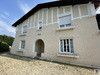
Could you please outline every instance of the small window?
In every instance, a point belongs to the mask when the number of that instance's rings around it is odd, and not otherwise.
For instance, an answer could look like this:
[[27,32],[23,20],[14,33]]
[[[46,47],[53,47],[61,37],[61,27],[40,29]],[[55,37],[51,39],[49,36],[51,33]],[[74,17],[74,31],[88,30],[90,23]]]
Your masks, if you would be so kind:
[[42,21],[40,21],[38,27],[39,30],[42,29]]
[[60,17],[59,20],[59,26],[60,24],[59,28],[64,28],[72,26],[71,21],[71,16],[70,15],[68,16]]
[[23,34],[27,33],[27,26],[23,26]]
[[61,39],[60,42],[60,49],[61,53],[74,53],[73,43],[73,39]]
[[22,49],[22,51],[25,47],[25,40],[22,40],[20,44],[20,49]]

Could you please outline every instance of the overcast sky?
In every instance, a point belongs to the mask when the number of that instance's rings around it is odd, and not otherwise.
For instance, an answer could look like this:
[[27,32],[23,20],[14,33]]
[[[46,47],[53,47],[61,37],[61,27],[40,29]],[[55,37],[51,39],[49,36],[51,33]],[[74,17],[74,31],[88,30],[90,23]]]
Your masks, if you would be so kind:
[[9,36],[13,36],[14,38],[15,34],[15,30],[11,25],[24,15],[26,13],[30,10],[35,6],[40,3],[43,3],[53,1],[57,1],[55,0],[0,0],[0,35],[1,35],[5,34]]

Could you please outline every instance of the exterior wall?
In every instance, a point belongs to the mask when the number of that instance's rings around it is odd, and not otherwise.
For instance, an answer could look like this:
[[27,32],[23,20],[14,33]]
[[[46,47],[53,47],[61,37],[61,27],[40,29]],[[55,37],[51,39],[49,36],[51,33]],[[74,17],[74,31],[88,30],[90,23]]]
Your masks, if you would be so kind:
[[[42,39],[45,45],[44,52],[43,54],[42,52],[42,58],[49,60],[52,60],[67,63],[81,64],[93,66],[99,66],[100,68],[100,61],[99,57],[100,49],[100,36],[97,25],[95,16],[89,17],[91,12],[89,12],[88,5],[87,3],[86,5],[77,5],[72,7],[73,6],[64,6],[59,8],[57,7],[47,9],[47,8],[39,10],[35,14],[30,17],[25,21],[19,25],[18,25],[16,33],[16,37],[13,43],[12,49],[11,52],[13,54],[30,57],[35,57],[36,55],[35,48],[35,44],[38,39]],[[73,38],[74,48],[75,53],[79,55],[79,58],[63,57],[57,56],[60,50],[59,45],[59,40],[62,38]],[[64,15],[62,14],[68,15],[70,14],[71,12],[72,20],[72,24],[75,28],[74,29],[64,30],[61,31],[57,30],[59,25],[59,16]],[[28,24],[28,30],[26,36],[22,36],[21,33],[22,26],[26,24],[27,26]],[[22,52],[19,51],[20,40],[25,40],[25,50]],[[39,20],[42,20],[43,24],[43,26],[42,30],[37,30],[37,27]],[[87,10],[86,11],[86,7],[87,4]],[[81,10],[82,8],[82,12]]]

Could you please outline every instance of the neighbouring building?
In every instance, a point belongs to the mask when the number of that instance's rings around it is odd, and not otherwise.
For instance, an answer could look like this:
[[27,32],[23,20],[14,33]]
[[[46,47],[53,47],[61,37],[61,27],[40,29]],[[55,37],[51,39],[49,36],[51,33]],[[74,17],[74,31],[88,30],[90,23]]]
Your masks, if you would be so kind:
[[11,53],[17,55],[30,57],[34,58],[37,57],[43,59],[54,61],[62,62],[66,63],[79,65],[83,66],[96,67],[100,67],[100,32],[97,25],[95,9],[94,2],[93,0],[76,0],[72,1],[68,0],[66,1],[57,1],[40,4],[39,4],[31,10],[21,18],[12,25],[12,26],[16,27],[16,34],[11,51]]

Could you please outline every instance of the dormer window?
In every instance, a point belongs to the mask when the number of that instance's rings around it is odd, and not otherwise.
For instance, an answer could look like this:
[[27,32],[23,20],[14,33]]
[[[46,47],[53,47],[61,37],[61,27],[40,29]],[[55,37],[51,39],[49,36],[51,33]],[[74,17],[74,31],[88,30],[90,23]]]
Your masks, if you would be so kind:
[[22,33],[25,34],[27,33],[27,26],[23,26],[23,30]]
[[40,21],[38,25],[38,30],[41,30],[42,28],[42,21]]
[[72,26],[71,21],[71,16],[69,15],[67,16],[65,16],[59,17],[59,28],[64,28]]

